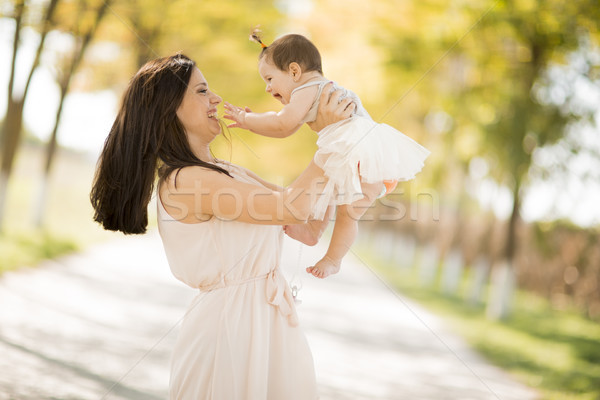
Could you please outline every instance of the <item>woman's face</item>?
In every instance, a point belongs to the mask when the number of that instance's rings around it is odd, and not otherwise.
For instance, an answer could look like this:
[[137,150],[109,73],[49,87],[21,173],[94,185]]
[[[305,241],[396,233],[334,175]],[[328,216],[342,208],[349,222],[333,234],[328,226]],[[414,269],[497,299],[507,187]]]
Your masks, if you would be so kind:
[[177,111],[177,116],[184,127],[187,135],[191,135],[203,137],[209,142],[221,132],[221,127],[217,118],[217,106],[222,100],[219,96],[209,90],[207,81],[197,67],[195,67],[190,78],[190,80],[182,101]]
[[260,75],[266,84],[266,92],[270,94],[284,105],[288,104],[293,90],[297,85],[292,78],[291,73],[279,70],[274,64],[266,60],[267,57],[262,57],[259,63],[258,69]]

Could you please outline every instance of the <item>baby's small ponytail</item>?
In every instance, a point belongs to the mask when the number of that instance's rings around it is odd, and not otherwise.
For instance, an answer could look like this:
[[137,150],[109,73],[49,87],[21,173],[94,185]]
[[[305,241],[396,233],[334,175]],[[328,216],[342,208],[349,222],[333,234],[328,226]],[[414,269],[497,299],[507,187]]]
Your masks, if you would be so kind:
[[251,32],[249,39],[250,40],[260,44],[263,50],[267,48],[268,46],[263,43],[261,39],[261,35],[262,33],[260,29],[259,30],[260,25],[257,25]]

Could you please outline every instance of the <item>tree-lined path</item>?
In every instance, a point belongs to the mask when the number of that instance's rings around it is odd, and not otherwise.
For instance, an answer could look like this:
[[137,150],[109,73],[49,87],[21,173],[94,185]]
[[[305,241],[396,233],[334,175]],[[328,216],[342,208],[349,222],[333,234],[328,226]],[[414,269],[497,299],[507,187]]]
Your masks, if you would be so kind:
[[[167,390],[170,353],[176,338],[178,322],[196,292],[179,283],[170,274],[158,235],[154,232],[146,236],[130,237],[96,246],[83,253],[47,262],[38,268],[27,268],[3,275],[0,282],[0,399],[165,399]],[[458,338],[448,332],[441,320],[410,301],[389,290],[356,256],[348,255],[340,275],[320,281],[299,271],[303,287],[300,294],[299,316],[313,351],[322,400],[355,399],[400,399],[521,400],[536,399],[535,394],[483,360]],[[297,272],[299,248],[296,242],[286,241],[282,266],[289,279]],[[316,260],[324,249],[303,247],[300,266]]]

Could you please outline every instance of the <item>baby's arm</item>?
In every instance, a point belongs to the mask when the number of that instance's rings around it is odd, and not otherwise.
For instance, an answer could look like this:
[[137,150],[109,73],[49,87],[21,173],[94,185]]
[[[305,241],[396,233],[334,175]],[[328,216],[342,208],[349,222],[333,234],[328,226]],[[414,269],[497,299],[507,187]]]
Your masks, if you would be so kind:
[[352,203],[353,204],[339,205],[337,208],[335,224],[328,250],[323,258],[319,261],[314,266],[307,268],[308,272],[319,278],[324,278],[339,271],[342,259],[350,249],[356,238],[358,231],[358,222],[367,210],[376,199],[381,190],[381,183],[371,184],[362,183],[363,198]]
[[281,111],[277,112],[254,113],[242,108],[234,106],[227,102],[223,103],[226,110],[225,118],[235,122],[228,127],[237,127],[249,130],[258,134],[269,137],[282,138],[288,137],[299,129],[305,116],[314,102],[316,91],[316,87],[309,87],[296,92],[291,96],[289,104],[285,105]]

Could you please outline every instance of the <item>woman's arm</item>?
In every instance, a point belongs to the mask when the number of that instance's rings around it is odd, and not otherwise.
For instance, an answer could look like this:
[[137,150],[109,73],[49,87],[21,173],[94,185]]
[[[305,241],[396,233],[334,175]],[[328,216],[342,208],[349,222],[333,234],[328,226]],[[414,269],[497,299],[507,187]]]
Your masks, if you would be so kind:
[[312,163],[297,180],[298,185],[279,191],[239,181],[219,172],[199,167],[187,167],[180,170],[177,176],[177,186],[174,181],[175,173],[159,187],[160,199],[169,214],[178,221],[186,223],[196,223],[205,221],[214,216],[223,219],[255,224],[276,225],[292,224],[305,222],[309,216],[313,199],[318,195],[319,186],[311,182],[324,180],[322,170]]
[[264,186],[272,190],[280,192],[284,191],[286,189],[283,187],[265,180],[252,171],[246,168],[237,166],[243,169],[247,174],[249,176],[256,180]]

